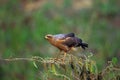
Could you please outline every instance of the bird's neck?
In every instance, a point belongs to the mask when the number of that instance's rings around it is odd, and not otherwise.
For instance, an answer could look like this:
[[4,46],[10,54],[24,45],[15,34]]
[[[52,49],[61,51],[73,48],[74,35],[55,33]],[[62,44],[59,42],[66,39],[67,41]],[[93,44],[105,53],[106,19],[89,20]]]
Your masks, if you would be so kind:
[[56,46],[56,40],[54,39],[49,39],[49,41],[51,44]]

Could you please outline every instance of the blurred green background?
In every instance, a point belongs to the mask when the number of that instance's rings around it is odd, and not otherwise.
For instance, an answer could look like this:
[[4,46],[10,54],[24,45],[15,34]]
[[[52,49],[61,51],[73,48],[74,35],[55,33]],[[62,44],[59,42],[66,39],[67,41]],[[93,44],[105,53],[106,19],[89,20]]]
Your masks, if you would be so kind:
[[[73,32],[85,42],[89,43],[89,47],[86,51],[91,52],[95,55],[91,58],[96,61],[99,71],[100,70],[105,67],[105,66],[109,60],[110,60],[114,57],[118,58],[120,64],[120,1],[118,0],[1,0],[0,3],[0,59],[6,58],[23,57],[23,58],[35,56],[46,57],[53,57],[58,51],[58,50],[49,44],[44,38],[45,34],[51,34],[66,33]],[[40,75],[41,75],[43,70],[40,64],[41,67],[39,70],[35,68],[32,62],[24,61],[7,62],[0,60],[0,80],[41,80],[39,76]]]

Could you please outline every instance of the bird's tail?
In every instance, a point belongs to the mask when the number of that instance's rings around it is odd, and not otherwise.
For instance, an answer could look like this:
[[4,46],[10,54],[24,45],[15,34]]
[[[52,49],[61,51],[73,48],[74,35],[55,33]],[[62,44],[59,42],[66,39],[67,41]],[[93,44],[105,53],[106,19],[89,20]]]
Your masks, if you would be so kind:
[[88,44],[86,43],[81,43],[81,47],[85,50],[87,46],[88,49]]

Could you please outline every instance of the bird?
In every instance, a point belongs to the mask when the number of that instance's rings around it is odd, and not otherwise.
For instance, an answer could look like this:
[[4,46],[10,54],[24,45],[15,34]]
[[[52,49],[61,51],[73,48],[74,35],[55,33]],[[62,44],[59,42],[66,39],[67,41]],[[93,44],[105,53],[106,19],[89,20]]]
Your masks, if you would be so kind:
[[88,44],[87,43],[83,43],[82,40],[83,39],[81,39],[77,37],[76,37],[74,33],[69,33],[65,34],[58,34],[54,35],[50,34],[45,35],[45,39],[49,41],[47,42],[50,42],[53,46],[57,47],[60,51],[60,52],[64,51],[64,58],[65,60],[66,53],[70,51],[71,49],[72,51],[72,48],[80,47],[85,50],[87,47],[88,49]]

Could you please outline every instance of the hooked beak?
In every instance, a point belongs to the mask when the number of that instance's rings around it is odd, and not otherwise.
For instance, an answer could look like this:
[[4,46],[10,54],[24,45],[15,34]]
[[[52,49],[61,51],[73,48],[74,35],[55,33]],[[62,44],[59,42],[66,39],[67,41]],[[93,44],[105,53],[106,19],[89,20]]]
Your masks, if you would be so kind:
[[45,36],[45,39],[49,39],[52,38],[53,35],[49,34]]
[[47,39],[48,38],[46,34],[45,39]]

